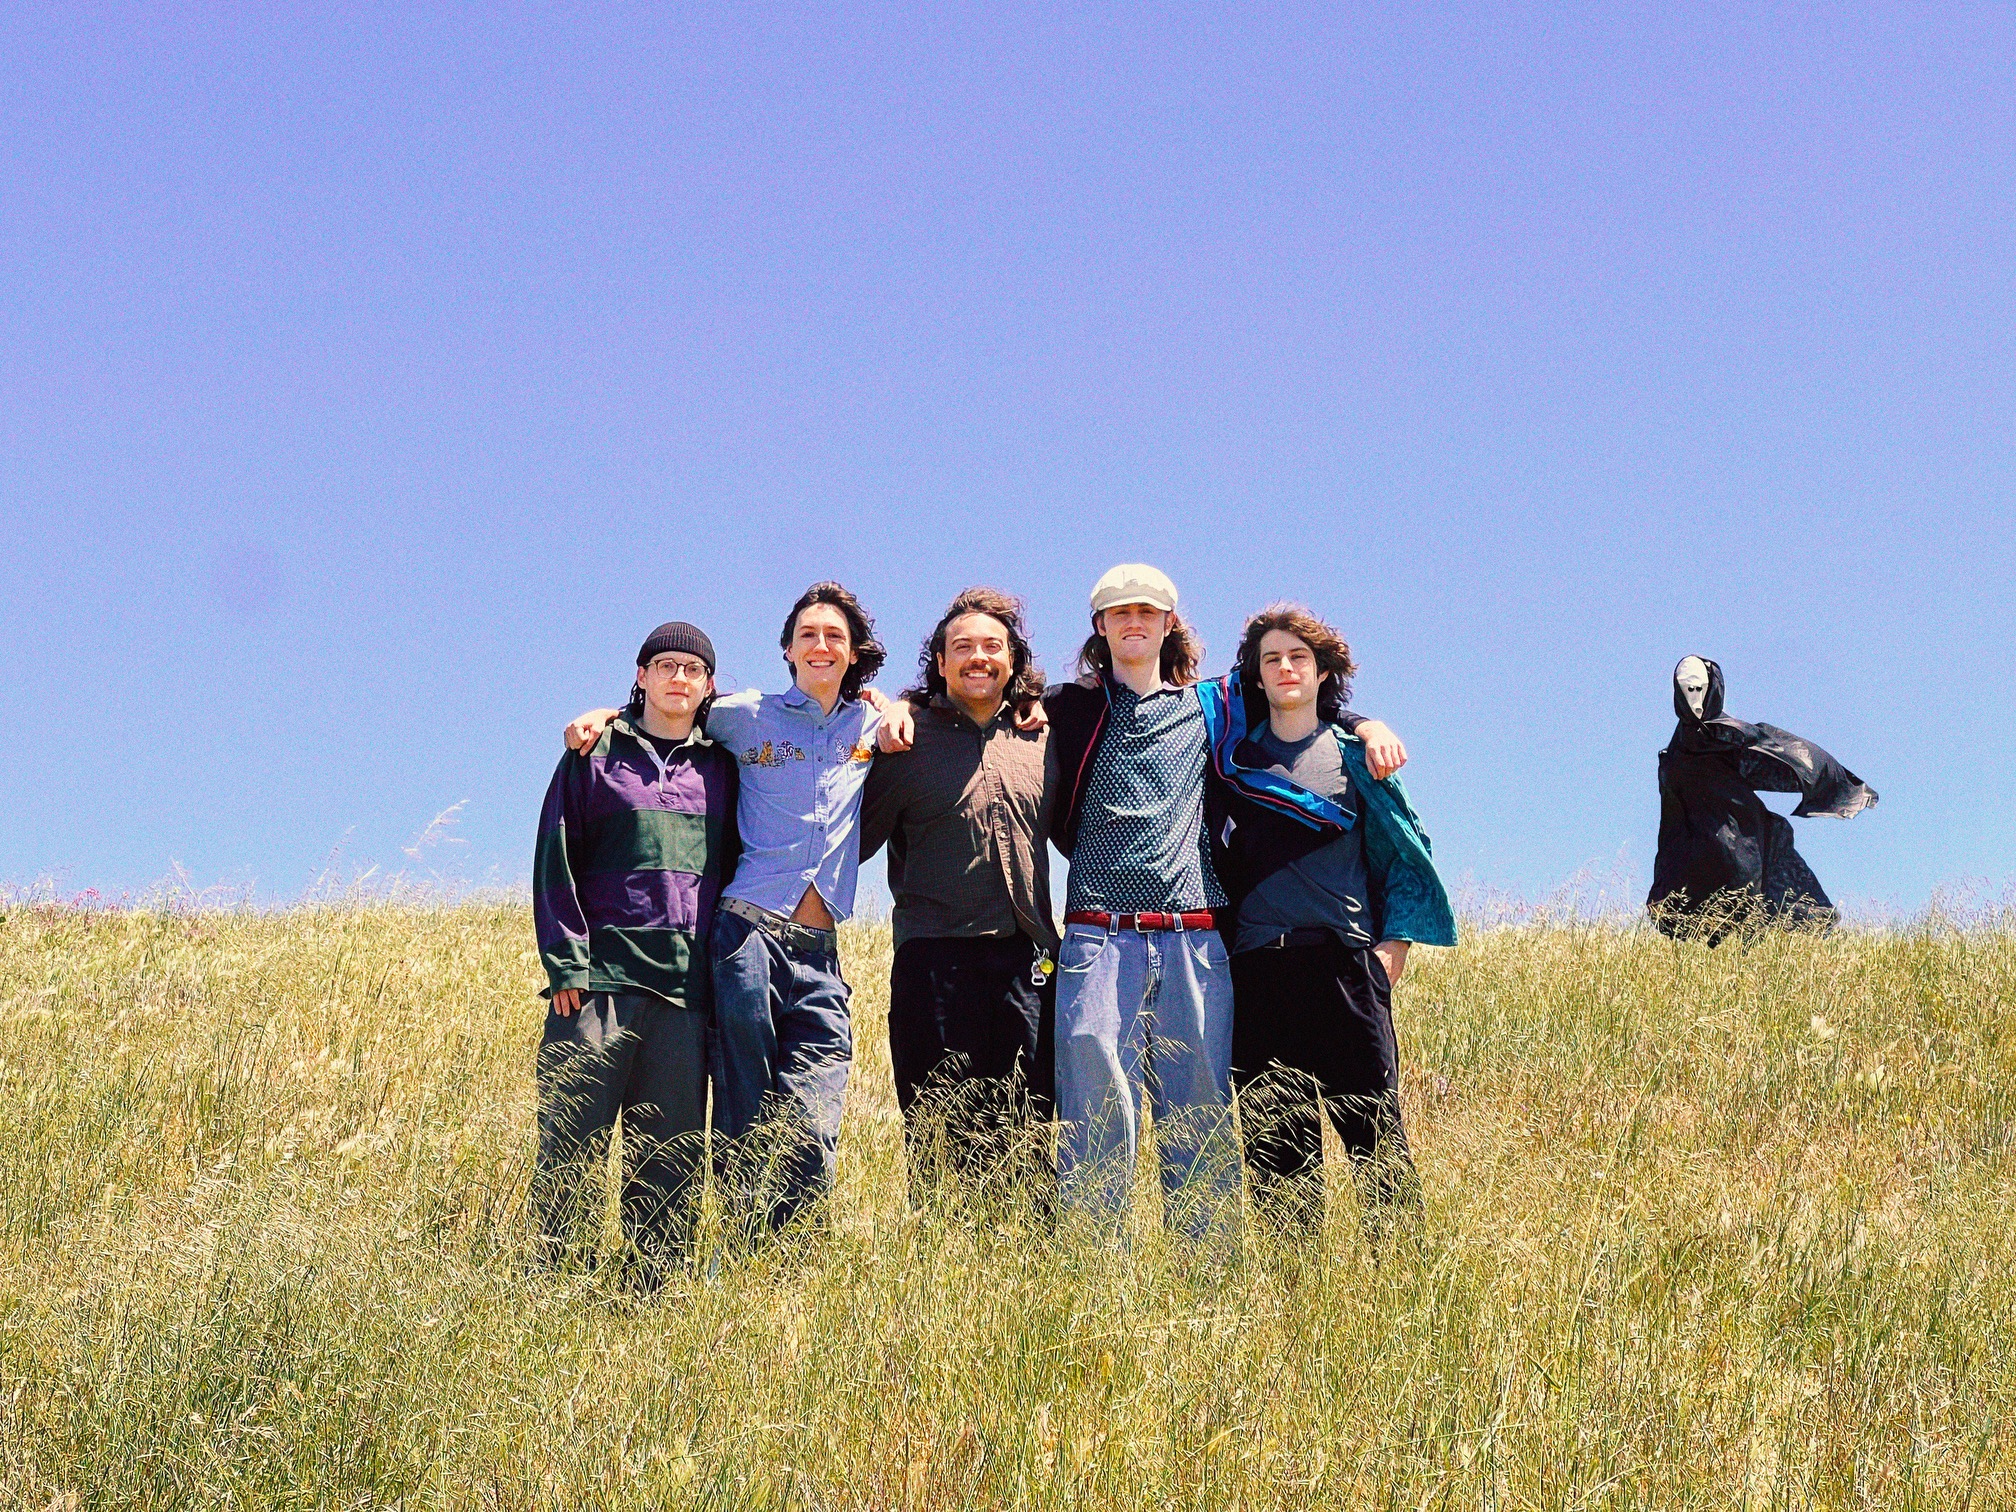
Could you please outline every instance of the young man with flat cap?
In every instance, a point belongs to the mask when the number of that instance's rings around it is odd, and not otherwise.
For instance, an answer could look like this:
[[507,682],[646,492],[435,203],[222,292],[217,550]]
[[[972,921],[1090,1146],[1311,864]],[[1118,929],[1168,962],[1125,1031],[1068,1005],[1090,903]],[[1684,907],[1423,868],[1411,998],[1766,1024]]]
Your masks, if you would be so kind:
[[[1214,867],[1207,801],[1216,815],[1216,787],[1207,785],[1207,699],[1223,703],[1222,686],[1197,682],[1202,646],[1179,615],[1176,585],[1152,566],[1125,563],[1102,576],[1091,593],[1092,633],[1079,654],[1080,681],[1047,692],[1053,843],[1071,861],[1057,987],[1056,1072],[1060,1181],[1064,1202],[1117,1220],[1124,1211],[1137,1153],[1142,1099],[1153,1095],[1166,1222],[1196,1237],[1230,1234],[1238,1218],[1239,1163],[1231,1117],[1232,986],[1226,946],[1216,929],[1228,898]],[[1343,717],[1368,743],[1373,764],[1392,771],[1405,760],[1404,750],[1386,726],[1347,713]]]
[[631,701],[585,751],[564,753],[549,787],[539,822],[534,874],[534,923],[551,999],[538,1062],[539,1136],[536,1208],[548,1257],[558,1259],[594,1225],[581,1200],[586,1176],[621,1113],[624,1132],[622,1209],[625,1231],[652,1282],[688,1245],[704,1137],[711,991],[706,950],[716,899],[736,857],[737,767],[731,755],[704,735],[699,719],[713,691],[714,653],[709,637],[689,623],[672,621],[655,629],[639,649]]

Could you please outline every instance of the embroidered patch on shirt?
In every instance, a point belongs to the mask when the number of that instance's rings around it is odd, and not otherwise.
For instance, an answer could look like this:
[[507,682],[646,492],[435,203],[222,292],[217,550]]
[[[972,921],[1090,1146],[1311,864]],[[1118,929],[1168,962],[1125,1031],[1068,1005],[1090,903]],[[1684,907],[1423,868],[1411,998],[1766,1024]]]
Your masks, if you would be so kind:
[[792,760],[802,761],[807,759],[807,751],[789,741],[766,741],[759,747],[753,747],[745,750],[741,758],[744,764],[767,767],[781,766]]

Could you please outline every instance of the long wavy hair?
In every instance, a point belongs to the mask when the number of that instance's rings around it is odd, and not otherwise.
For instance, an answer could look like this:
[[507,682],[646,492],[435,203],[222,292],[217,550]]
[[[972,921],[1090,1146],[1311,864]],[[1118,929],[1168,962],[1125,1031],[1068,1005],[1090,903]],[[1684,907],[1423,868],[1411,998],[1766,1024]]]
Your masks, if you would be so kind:
[[[1197,681],[1205,649],[1201,640],[1177,612],[1172,610],[1169,614],[1167,634],[1160,651],[1160,675],[1164,682],[1179,686]],[[1082,681],[1094,684],[1112,675],[1111,649],[1099,626],[1099,613],[1092,615],[1092,632],[1079,651],[1076,664]]]
[[1335,723],[1348,703],[1351,691],[1350,679],[1358,668],[1341,633],[1301,604],[1279,602],[1269,605],[1246,621],[1237,658],[1243,686],[1252,694],[1264,696],[1260,675],[1260,644],[1269,631],[1284,631],[1302,640],[1313,652],[1319,673],[1329,673],[1318,686],[1317,716],[1326,723]]
[[823,581],[814,584],[802,593],[787,616],[780,634],[780,649],[787,651],[791,646],[798,616],[808,608],[822,603],[839,610],[848,623],[850,647],[856,658],[842,676],[840,692],[843,699],[853,700],[878,674],[886,659],[886,648],[875,638],[873,621],[854,594],[837,581]]
[[902,696],[918,704],[948,694],[947,681],[937,665],[945,652],[950,624],[968,614],[982,614],[997,620],[1007,630],[1013,670],[1004,692],[1004,703],[1018,708],[1040,698],[1047,683],[1026,634],[1025,607],[1018,598],[992,587],[976,586],[964,590],[953,599],[922,648],[919,659],[919,679]]

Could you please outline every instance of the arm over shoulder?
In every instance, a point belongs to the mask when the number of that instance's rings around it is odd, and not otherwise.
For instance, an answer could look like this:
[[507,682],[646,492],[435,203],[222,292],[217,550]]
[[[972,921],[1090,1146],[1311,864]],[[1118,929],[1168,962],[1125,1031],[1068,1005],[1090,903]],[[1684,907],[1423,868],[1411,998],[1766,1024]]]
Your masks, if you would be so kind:
[[763,695],[759,690],[747,689],[732,694],[717,696],[709,706],[705,723],[705,732],[708,738],[732,749],[746,743],[754,733]]
[[864,781],[860,825],[860,860],[867,861],[888,841],[899,824],[907,799],[907,778],[913,764],[909,753],[877,752]]

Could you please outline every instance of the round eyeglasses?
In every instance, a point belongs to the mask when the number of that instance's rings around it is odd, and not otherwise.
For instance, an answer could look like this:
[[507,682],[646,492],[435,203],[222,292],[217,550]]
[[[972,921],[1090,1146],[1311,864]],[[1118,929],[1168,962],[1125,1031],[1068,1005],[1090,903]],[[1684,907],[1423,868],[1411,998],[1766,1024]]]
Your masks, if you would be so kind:
[[692,681],[702,681],[710,675],[709,670],[704,662],[675,657],[663,656],[652,659],[645,670],[661,676],[682,678]]

